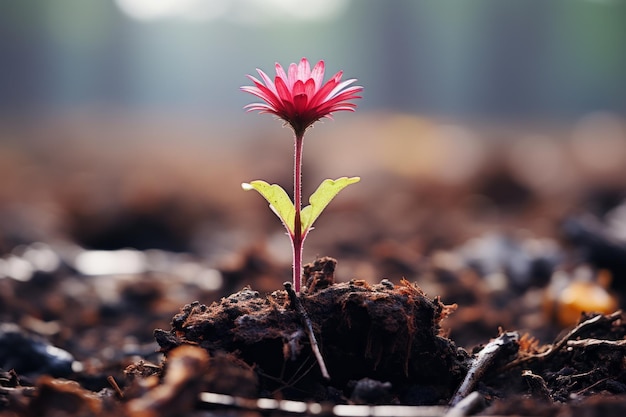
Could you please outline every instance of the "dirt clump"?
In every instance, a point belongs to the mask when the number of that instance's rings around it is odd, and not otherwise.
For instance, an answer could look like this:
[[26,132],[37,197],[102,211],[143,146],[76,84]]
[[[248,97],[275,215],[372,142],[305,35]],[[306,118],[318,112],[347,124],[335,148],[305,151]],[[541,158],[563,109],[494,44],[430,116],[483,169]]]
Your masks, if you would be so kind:
[[468,358],[467,353],[441,334],[440,322],[455,308],[444,304],[438,298],[430,299],[416,285],[404,280],[397,286],[386,280],[373,286],[358,280],[341,283],[334,283],[335,259],[325,257],[305,267],[304,281],[306,285],[300,298],[310,318],[331,377],[329,382],[324,381],[315,362],[298,314],[291,306],[286,291],[280,290],[264,296],[248,287],[208,306],[197,302],[187,305],[173,318],[171,331],[156,330],[156,339],[165,354],[180,345],[196,345],[206,350],[211,357],[223,357],[229,351],[231,360],[253,367],[259,382],[259,394],[279,394],[285,398],[323,401],[337,395],[349,397],[356,386],[360,389],[358,395],[363,396],[364,383],[358,383],[365,378],[380,382],[369,384],[379,391],[383,385],[389,389],[382,397],[392,397],[409,404],[434,404],[446,401],[462,379]]

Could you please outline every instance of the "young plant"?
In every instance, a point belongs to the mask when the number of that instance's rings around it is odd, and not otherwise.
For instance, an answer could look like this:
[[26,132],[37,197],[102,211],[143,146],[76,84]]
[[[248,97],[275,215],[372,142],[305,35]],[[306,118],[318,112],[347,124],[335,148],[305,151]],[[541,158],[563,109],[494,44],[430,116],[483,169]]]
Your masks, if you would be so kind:
[[297,294],[301,290],[303,244],[314,222],[329,203],[343,188],[359,181],[359,177],[343,177],[335,180],[325,179],[309,199],[309,205],[302,209],[301,175],[303,144],[304,134],[308,127],[318,120],[325,117],[332,119],[332,113],[338,111],[354,111],[356,105],[348,101],[362,97],[357,94],[364,89],[359,86],[350,86],[356,79],[341,81],[343,71],[338,72],[324,84],[323,81],[325,69],[324,61],[320,61],[311,69],[307,58],[302,58],[299,64],[291,63],[286,73],[280,64],[275,64],[276,74],[274,81],[261,70],[257,69],[262,81],[252,76],[248,76],[255,86],[245,86],[240,89],[261,98],[265,103],[255,103],[245,106],[246,110],[273,114],[284,121],[293,129],[295,146],[294,157],[294,198],[293,203],[285,190],[278,185],[259,180],[241,184],[245,190],[256,189],[269,203],[271,208],[280,219],[286,228],[291,241],[293,252],[293,286]]

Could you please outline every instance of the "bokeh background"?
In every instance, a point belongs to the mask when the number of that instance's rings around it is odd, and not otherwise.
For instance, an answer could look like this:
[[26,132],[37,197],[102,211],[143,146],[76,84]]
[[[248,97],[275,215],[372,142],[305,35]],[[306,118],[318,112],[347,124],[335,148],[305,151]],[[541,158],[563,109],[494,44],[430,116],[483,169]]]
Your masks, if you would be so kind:
[[529,1],[382,1],[326,0],[310,2],[243,0],[184,0],[180,1],[116,0],[97,2],[66,0],[51,2],[29,0],[2,2],[2,107],[8,114],[56,115],[70,112],[109,109],[125,112],[135,110],[155,110],[222,121],[225,116],[244,122],[237,110],[249,99],[235,91],[245,80],[242,75],[260,67],[270,72],[275,61],[287,63],[306,55],[310,60],[326,59],[330,71],[341,69],[367,87],[367,95],[360,108],[370,111],[392,111],[471,118],[539,119],[576,118],[594,110],[625,111],[624,78],[626,64],[624,49],[626,5],[621,0]]
[[[270,290],[289,278],[290,246],[278,221],[258,195],[241,191],[240,183],[260,178],[291,188],[292,151],[291,132],[267,115],[246,114],[242,107],[256,99],[238,90],[258,67],[272,74],[275,61],[286,65],[304,56],[313,62],[325,59],[329,75],[344,69],[346,78],[356,78],[365,89],[356,114],[341,113],[308,131],[304,159],[305,196],[325,178],[359,175],[363,180],[343,192],[318,221],[306,244],[305,259],[328,255],[339,259],[338,278],[345,280],[355,277],[375,282],[382,278],[420,280],[427,262],[453,262],[440,252],[460,248],[476,257],[489,257],[492,271],[502,271],[511,257],[504,244],[511,235],[527,255],[555,254],[560,222],[572,213],[585,212],[602,218],[626,197],[626,23],[626,0],[427,1],[389,0],[108,0],[95,2],[80,0],[7,0],[0,7],[0,250],[6,257],[33,241],[91,249],[154,249],[191,254],[209,265],[233,271],[245,263],[248,275],[239,277],[232,286],[251,284]],[[5,261],[3,275],[16,275],[16,271]],[[623,227],[611,230],[623,239]],[[432,283],[432,292],[444,291]]]

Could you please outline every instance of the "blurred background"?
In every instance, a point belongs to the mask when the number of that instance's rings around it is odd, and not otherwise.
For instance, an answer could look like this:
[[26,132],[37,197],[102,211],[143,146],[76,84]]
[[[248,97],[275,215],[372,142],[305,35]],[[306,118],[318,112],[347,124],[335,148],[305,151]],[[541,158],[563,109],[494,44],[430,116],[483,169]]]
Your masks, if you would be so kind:
[[[326,60],[327,78],[341,69],[365,88],[356,112],[318,123],[307,134],[304,158],[305,196],[325,178],[360,175],[363,181],[342,192],[318,221],[306,244],[305,259],[328,255],[339,259],[338,276],[341,281],[356,277],[377,283],[381,278],[419,280],[435,294],[445,291],[433,279],[430,289],[423,273],[434,265],[449,269],[461,262],[482,262],[484,276],[523,269],[529,286],[538,273],[530,272],[529,259],[547,258],[540,286],[545,286],[559,253],[560,223],[574,213],[592,214],[602,224],[626,195],[626,23],[626,0],[423,1],[393,0],[111,0],[92,2],[81,0],[7,0],[0,5],[0,248],[7,260],[18,248],[35,242],[93,250],[148,249],[191,254],[231,278],[230,291],[248,283],[270,291],[289,278],[290,246],[278,221],[258,195],[241,191],[240,184],[258,178],[292,187],[292,133],[267,115],[246,114],[242,107],[257,99],[238,90],[259,67],[272,76],[274,63]],[[611,228],[611,239],[626,239],[623,226]],[[506,285],[491,275],[490,286]],[[3,275],[16,272],[6,261]],[[626,224],[614,216],[613,225]]]
[[452,0],[434,2],[398,0],[386,1],[324,0],[304,3],[285,0],[159,0],[116,0],[97,2],[70,0],[47,2],[27,0],[3,2],[1,15],[2,39],[2,107],[8,115],[43,116],[92,111],[159,111],[222,121],[224,116],[244,121],[238,110],[250,99],[237,92],[237,87],[247,80],[242,76],[258,67],[270,72],[275,61],[290,63],[304,55],[313,61],[326,59],[330,71],[344,70],[368,88],[361,109],[371,111],[392,111],[471,118],[540,119],[575,118],[596,110],[623,112],[626,108],[624,80],[626,57],[624,50],[626,4],[621,0],[515,1],[479,0],[471,3]]

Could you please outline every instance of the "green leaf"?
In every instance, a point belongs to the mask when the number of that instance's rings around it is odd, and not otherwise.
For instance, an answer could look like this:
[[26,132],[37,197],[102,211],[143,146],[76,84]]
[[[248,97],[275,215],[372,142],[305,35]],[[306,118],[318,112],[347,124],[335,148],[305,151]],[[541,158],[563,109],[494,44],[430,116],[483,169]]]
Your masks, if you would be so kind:
[[271,209],[280,219],[292,236],[294,235],[295,213],[294,205],[287,193],[283,188],[276,184],[269,185],[271,184],[261,180],[256,180],[249,183],[243,183],[241,187],[245,190],[256,190],[268,201]]
[[343,177],[336,180],[328,179],[324,180],[317,189],[311,196],[309,200],[310,205],[306,206],[301,212],[302,233],[305,237],[314,222],[334,197],[344,188],[351,184],[357,183],[361,179],[358,177]]

